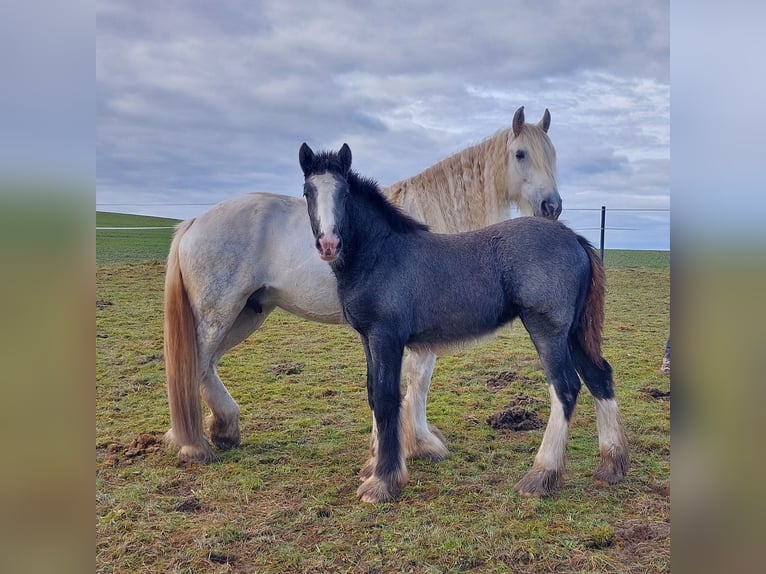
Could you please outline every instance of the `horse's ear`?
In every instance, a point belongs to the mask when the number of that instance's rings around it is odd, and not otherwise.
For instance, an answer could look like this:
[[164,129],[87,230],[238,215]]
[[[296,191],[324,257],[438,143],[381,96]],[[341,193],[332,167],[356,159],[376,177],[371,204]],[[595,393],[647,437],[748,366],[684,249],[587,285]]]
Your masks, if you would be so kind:
[[543,129],[543,131],[547,133],[550,126],[551,116],[549,111],[546,107],[543,116],[537,125]]
[[308,145],[304,142],[301,146],[299,152],[299,162],[305,177],[309,172],[313,165],[314,157],[314,153]]
[[350,148],[347,143],[344,143],[339,151],[339,157],[344,175],[347,175],[351,167],[352,160],[352,156]]
[[524,106],[520,106],[516,111],[513,118],[512,127],[514,136],[518,136],[525,122],[524,110]]

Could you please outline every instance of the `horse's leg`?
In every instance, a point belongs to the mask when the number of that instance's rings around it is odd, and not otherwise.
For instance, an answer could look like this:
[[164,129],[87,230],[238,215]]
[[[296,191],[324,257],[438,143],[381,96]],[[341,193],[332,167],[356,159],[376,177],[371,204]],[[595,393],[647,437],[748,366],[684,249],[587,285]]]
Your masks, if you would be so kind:
[[671,367],[670,362],[671,361],[670,354],[670,334],[667,339],[663,358],[661,366],[660,372],[664,374],[669,375],[671,371]]
[[207,339],[206,344],[201,345],[201,352],[210,357],[207,369],[203,377],[201,389],[203,398],[212,412],[206,419],[207,428],[212,442],[220,449],[227,449],[239,446],[240,440],[239,420],[240,408],[222,382],[217,372],[217,366],[220,359],[226,352],[243,341],[263,324],[273,308],[261,308],[261,313],[247,307],[238,314],[233,324],[223,337],[217,336],[212,336]]
[[435,426],[428,424],[426,415],[427,399],[432,375],[436,360],[436,354],[429,352],[419,352],[408,350],[405,354],[403,362],[403,374],[407,383],[407,392],[403,400],[401,417],[403,449],[406,457],[427,458],[436,461],[445,458],[448,454],[446,440],[441,432]]
[[409,480],[401,442],[399,422],[401,403],[400,380],[403,346],[384,333],[363,340],[367,357],[371,360],[368,364],[368,382],[372,385],[370,400],[373,407],[378,433],[378,446],[372,475],[361,484],[356,494],[365,502],[388,502],[396,499],[402,487]]
[[[402,442],[405,457],[426,458],[436,461],[443,459],[448,455],[446,440],[440,430],[427,422],[426,411],[427,397],[437,355],[429,352],[418,352],[405,350],[402,372],[408,384],[407,392],[402,403],[400,419]],[[372,475],[377,449],[377,427],[373,413],[370,445],[371,457],[360,472],[360,480],[364,481]]]
[[593,476],[594,481],[610,484],[618,483],[626,475],[629,465],[629,448],[614,391],[614,387],[611,367],[607,361],[602,359],[603,363],[599,365],[589,358],[574,336],[570,342],[576,368],[594,398],[601,461]]
[[367,461],[360,470],[359,475],[360,482],[364,482],[371,477],[374,472],[377,463],[378,441],[378,433],[374,410],[373,385],[373,380],[371,368],[372,362],[368,340],[365,335],[360,334],[365,353],[367,369],[366,380],[368,398],[368,402],[372,415],[372,427],[370,443],[370,455]]
[[529,321],[524,321],[538,351],[549,385],[551,408],[548,422],[541,445],[535,457],[532,469],[514,486],[515,490],[524,496],[545,496],[551,494],[561,486],[565,468],[568,427],[573,413],[580,387],[580,382],[569,351],[565,334],[546,334],[529,326]]

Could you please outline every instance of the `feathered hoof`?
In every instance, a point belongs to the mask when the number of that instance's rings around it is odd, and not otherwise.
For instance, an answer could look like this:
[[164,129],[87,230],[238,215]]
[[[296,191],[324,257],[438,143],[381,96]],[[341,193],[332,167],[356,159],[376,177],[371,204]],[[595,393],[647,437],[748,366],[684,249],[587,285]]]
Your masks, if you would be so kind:
[[515,491],[521,495],[530,497],[535,496],[548,496],[554,493],[563,484],[563,475],[562,471],[543,469],[545,468],[533,467],[523,478],[516,483],[514,487]]
[[180,448],[178,454],[178,458],[181,462],[206,464],[214,461],[216,457],[210,445],[206,442],[201,445],[186,445]]
[[627,450],[613,450],[607,453],[602,452],[600,464],[593,474],[593,480],[598,483],[612,485],[621,481],[627,473],[630,463],[629,458],[629,454]]
[[429,433],[421,436],[416,436],[414,441],[409,444],[404,445],[407,458],[417,458],[430,460],[435,462],[442,460],[448,456],[449,452],[444,435],[434,426],[429,424]]
[[370,457],[360,470],[359,473],[359,481],[364,482],[370,478],[374,473],[375,468],[376,464],[376,460],[374,457]]
[[213,415],[209,415],[206,420],[211,440],[216,447],[222,450],[225,450],[241,446],[241,440],[238,419],[236,418],[228,422],[223,421],[220,419],[216,419]]
[[357,495],[362,502],[371,503],[383,503],[395,501],[398,497],[401,490],[400,486],[392,482],[386,482],[373,475],[363,482],[357,490]]
[[163,441],[167,449],[172,452],[176,453],[180,450],[181,446],[177,442],[172,428],[165,433],[163,437]]

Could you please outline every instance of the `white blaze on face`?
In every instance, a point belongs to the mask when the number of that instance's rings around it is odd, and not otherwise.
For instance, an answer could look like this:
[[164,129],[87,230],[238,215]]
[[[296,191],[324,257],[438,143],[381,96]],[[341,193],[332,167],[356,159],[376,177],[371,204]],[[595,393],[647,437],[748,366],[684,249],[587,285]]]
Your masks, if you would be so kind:
[[316,216],[318,224],[318,231],[317,240],[321,259],[328,261],[336,259],[339,240],[336,234],[336,222],[334,206],[336,197],[336,179],[330,174],[325,173],[309,176],[308,181],[316,190]]

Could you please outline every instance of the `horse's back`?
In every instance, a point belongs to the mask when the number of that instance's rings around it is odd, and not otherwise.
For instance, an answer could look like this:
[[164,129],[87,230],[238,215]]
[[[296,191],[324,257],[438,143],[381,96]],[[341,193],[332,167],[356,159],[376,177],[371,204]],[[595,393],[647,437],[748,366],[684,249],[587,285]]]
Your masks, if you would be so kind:
[[527,216],[508,220],[489,227],[484,231],[491,235],[497,235],[498,254],[517,265],[551,268],[564,270],[569,269],[580,270],[589,268],[589,258],[579,242],[577,234],[563,223],[538,217]]

